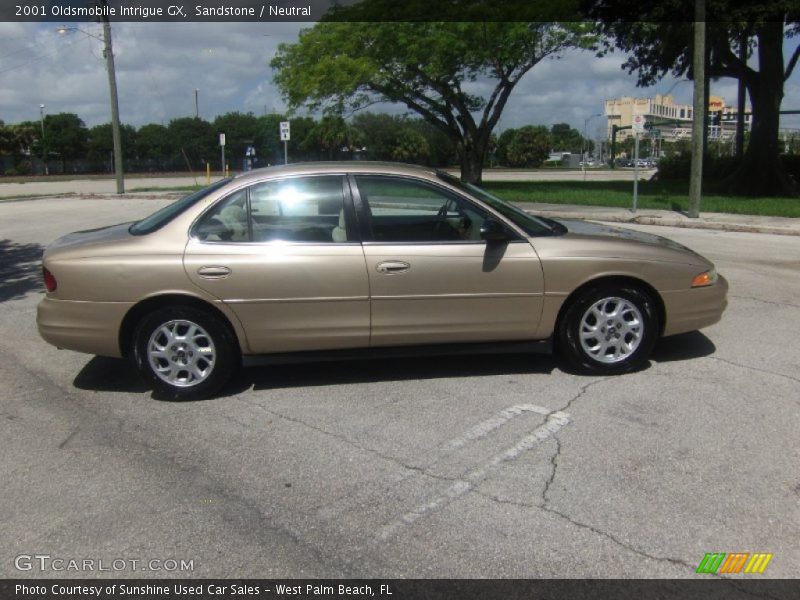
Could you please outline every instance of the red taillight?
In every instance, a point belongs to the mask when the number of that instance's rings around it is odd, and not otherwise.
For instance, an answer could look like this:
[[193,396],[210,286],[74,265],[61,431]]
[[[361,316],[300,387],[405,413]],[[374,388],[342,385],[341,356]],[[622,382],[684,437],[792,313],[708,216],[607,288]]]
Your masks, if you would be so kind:
[[45,287],[48,292],[54,292],[57,288],[57,282],[55,278],[52,274],[47,268],[43,267],[43,275]]

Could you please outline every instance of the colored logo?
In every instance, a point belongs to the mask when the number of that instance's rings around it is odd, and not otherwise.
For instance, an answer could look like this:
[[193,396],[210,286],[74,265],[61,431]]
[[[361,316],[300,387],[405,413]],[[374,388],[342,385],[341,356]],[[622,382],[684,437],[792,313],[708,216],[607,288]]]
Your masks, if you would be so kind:
[[706,553],[699,565],[696,572],[698,573],[713,574],[763,573],[774,554],[769,553]]

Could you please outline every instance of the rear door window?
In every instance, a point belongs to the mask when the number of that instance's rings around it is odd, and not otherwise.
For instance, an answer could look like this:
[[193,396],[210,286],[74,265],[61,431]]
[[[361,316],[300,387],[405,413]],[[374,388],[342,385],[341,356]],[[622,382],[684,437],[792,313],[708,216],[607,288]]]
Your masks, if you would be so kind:
[[253,241],[258,242],[275,241],[279,240],[297,242],[327,243],[348,242],[348,238],[344,208],[343,180],[342,176],[318,176],[270,181],[254,185],[250,189],[251,220]]
[[357,240],[357,236],[350,233],[345,215],[344,192],[344,180],[342,176],[315,176],[273,180],[256,184],[235,192],[215,205],[198,223],[193,234],[203,241],[252,242],[344,243]]

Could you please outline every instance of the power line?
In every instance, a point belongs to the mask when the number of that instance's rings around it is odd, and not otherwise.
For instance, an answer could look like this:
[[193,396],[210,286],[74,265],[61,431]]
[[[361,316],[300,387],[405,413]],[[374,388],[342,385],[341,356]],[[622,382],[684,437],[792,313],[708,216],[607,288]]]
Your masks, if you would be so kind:
[[[4,69],[0,69],[0,74],[12,71],[29,65],[39,61],[40,60],[50,57],[63,50],[59,47],[49,52],[36,56],[25,62]],[[68,46],[72,46],[77,42],[71,42],[66,44]]]

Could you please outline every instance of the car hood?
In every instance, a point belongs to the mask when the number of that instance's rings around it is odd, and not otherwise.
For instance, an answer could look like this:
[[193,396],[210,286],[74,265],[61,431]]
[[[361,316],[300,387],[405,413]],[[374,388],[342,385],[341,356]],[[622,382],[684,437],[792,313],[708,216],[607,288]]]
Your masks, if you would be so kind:
[[597,241],[615,242],[606,246],[612,253],[625,247],[631,252],[635,252],[635,248],[646,247],[650,250],[663,250],[664,260],[674,260],[681,256],[685,262],[706,265],[711,265],[710,261],[689,248],[670,239],[654,234],[587,221],[567,219],[554,219],[567,229],[565,236]]
[[555,219],[560,223],[566,227],[568,232],[574,234],[588,236],[599,236],[616,238],[620,238],[646,244],[668,247],[673,249],[686,251],[696,254],[690,249],[670,239],[653,234],[634,230],[610,226],[604,224],[587,221],[562,219]]
[[74,232],[61,237],[56,240],[49,245],[46,250],[45,255],[49,257],[67,251],[73,251],[91,248],[132,238],[132,235],[128,232],[131,222],[119,224],[93,229]]

